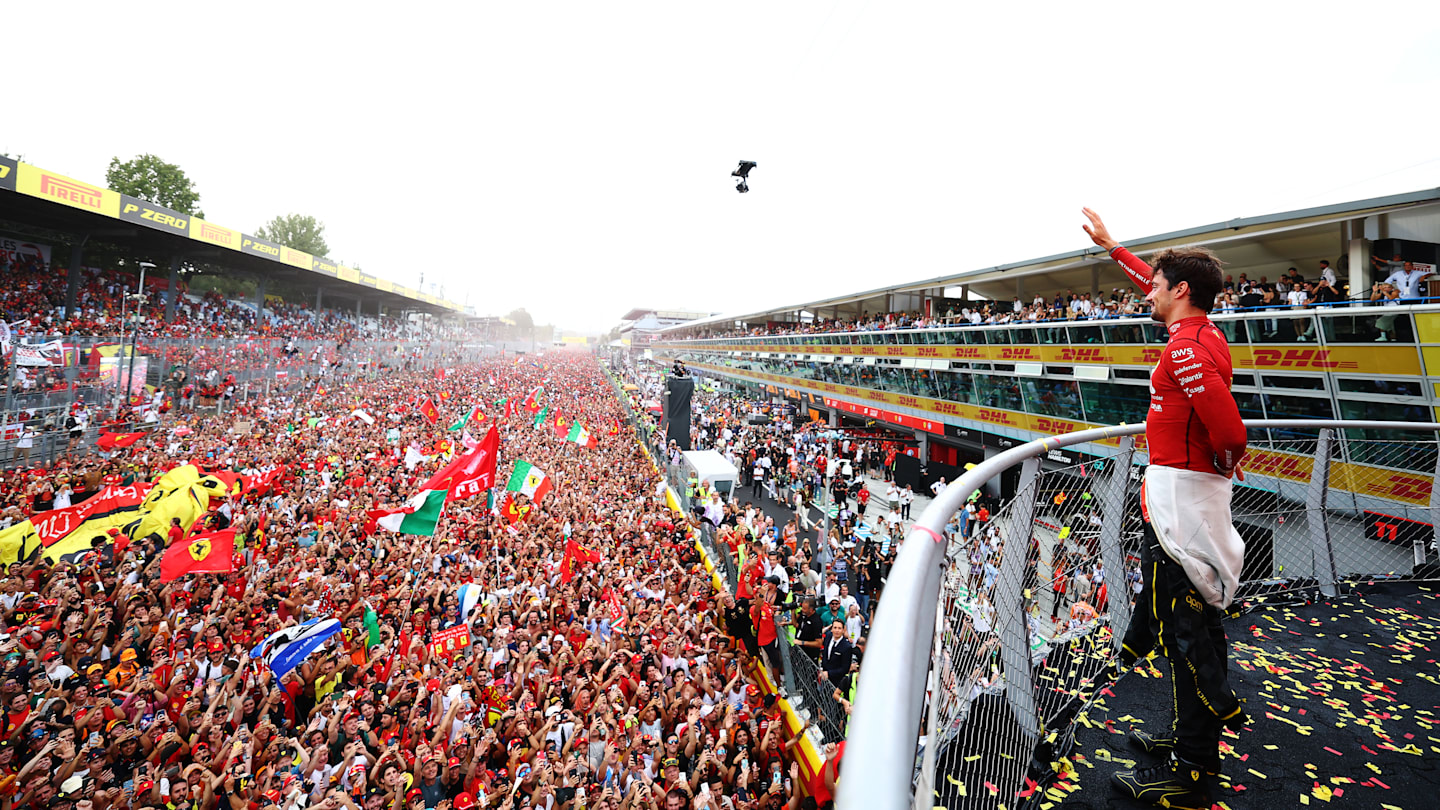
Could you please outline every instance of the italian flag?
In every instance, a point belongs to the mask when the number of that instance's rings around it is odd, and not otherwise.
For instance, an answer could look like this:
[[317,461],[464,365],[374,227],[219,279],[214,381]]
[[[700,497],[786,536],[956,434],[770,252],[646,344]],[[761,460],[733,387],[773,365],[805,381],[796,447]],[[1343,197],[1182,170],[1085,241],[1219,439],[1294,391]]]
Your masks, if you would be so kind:
[[570,428],[566,437],[566,441],[573,442],[582,446],[593,448],[598,446],[598,441],[582,423],[575,421],[571,423]]
[[475,418],[479,411],[479,406],[472,406],[464,415],[459,418],[457,422],[449,426],[448,430],[454,431],[463,429],[471,419]]
[[551,482],[544,471],[525,461],[518,461],[506,487],[507,491],[526,495],[534,502],[538,503],[541,499],[551,488]]
[[379,514],[372,513],[378,527],[398,533],[427,536],[434,536],[448,493],[444,488],[436,490],[422,490],[399,509],[391,510],[380,510]]
[[545,405],[536,415],[534,421],[534,428],[538,430],[541,426],[547,420],[549,408]]
[[535,412],[540,410],[539,398],[543,393],[543,386],[536,386],[528,395],[524,403],[527,410]]

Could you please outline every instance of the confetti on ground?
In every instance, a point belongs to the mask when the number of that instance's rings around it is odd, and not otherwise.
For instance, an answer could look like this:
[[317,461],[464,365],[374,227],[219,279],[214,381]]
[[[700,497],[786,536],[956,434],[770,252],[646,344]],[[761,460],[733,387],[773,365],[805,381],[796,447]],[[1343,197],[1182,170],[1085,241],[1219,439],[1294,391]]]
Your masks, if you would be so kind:
[[[1329,602],[1289,605],[1274,599],[1252,612],[1227,621],[1232,683],[1252,722],[1238,734],[1224,734],[1221,747],[1221,777],[1213,781],[1212,796],[1227,795],[1241,807],[1380,807],[1395,810],[1436,806],[1440,790],[1440,692],[1440,602],[1434,590],[1403,582],[1360,584],[1356,593]],[[1171,703],[1168,664],[1158,657],[1119,683],[1105,687],[1106,700],[1085,707],[1092,728],[1074,727],[1075,748],[1084,752],[1095,766],[1066,771],[1065,791],[1046,790],[1041,796],[1058,808],[1149,807],[1118,798],[1108,785],[1109,775],[1135,761],[1142,768],[1158,760],[1131,747],[1122,735],[1126,729],[1169,729]],[[1000,800],[1017,805],[1011,797],[969,806],[993,808]],[[1243,785],[1233,775],[1247,777]]]

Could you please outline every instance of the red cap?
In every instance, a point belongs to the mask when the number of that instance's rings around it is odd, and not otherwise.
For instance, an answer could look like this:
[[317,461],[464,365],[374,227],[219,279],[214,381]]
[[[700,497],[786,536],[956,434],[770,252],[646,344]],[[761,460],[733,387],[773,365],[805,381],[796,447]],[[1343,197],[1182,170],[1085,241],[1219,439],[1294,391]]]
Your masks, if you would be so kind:
[[413,787],[406,794],[406,800],[410,801],[421,796],[423,791],[418,787]]
[[214,639],[208,645],[208,650],[213,652],[218,651],[224,652],[225,646],[224,642],[218,639]]
[[455,810],[470,810],[476,806],[475,798],[468,792],[462,792],[456,796],[452,805]]
[[460,760],[456,757],[451,757],[448,761],[448,767],[454,768],[460,765]]

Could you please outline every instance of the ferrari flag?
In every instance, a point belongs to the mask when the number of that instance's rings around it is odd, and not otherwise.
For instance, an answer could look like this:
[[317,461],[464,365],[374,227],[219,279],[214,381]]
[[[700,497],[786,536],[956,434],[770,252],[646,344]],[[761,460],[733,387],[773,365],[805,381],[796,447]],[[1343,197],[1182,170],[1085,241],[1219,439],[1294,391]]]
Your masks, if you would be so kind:
[[167,548],[161,561],[161,582],[170,582],[186,574],[209,573],[230,573],[233,569],[233,561],[235,537],[235,529],[226,529],[221,531],[198,535],[177,542]]

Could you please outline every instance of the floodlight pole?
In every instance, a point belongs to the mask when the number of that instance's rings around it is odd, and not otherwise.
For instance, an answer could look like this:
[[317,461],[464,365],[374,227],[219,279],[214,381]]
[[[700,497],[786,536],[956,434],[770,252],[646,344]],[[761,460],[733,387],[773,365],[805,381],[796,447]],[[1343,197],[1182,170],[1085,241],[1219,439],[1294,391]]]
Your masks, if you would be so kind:
[[[132,332],[131,343],[131,349],[128,360],[128,371],[122,396],[127,404],[129,400],[129,389],[133,385],[134,363],[134,356],[138,342],[139,319],[140,307],[145,297],[143,291],[146,272],[148,268],[156,265],[146,262],[139,262],[140,274],[135,298],[137,302],[136,318],[137,324]],[[124,345],[123,328],[124,308],[122,300],[122,334],[121,347],[123,352]],[[117,369],[117,383],[120,376]]]

